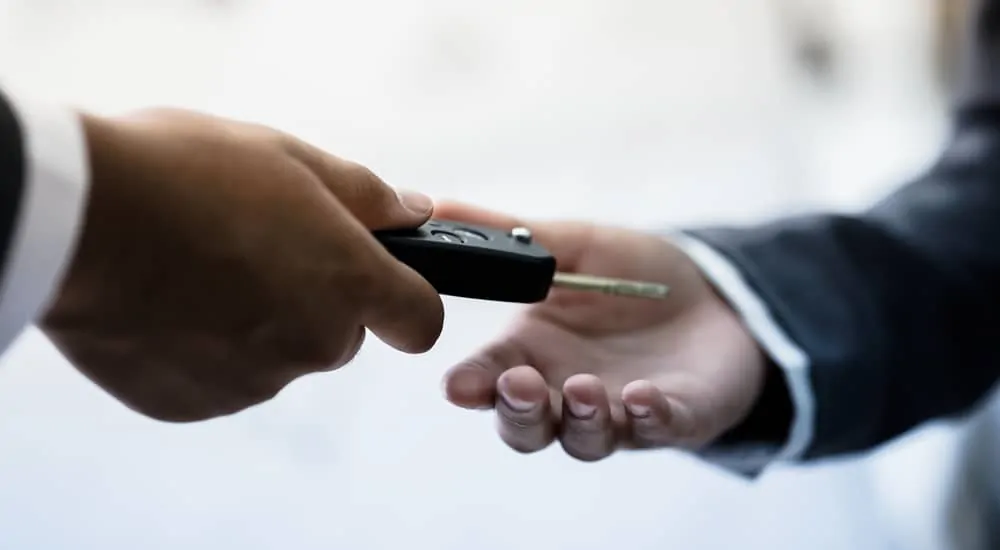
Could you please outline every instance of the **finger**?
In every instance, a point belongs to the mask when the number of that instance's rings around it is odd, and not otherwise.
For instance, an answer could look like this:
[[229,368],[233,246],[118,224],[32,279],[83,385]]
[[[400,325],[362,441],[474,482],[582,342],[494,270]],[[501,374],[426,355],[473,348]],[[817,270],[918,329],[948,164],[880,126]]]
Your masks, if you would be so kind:
[[627,384],[622,391],[622,399],[630,427],[632,442],[638,448],[658,447],[674,444],[680,435],[675,424],[675,417],[669,400],[655,385],[648,381],[640,380]]
[[422,353],[434,346],[443,328],[444,310],[440,296],[430,284],[413,270],[397,262],[386,260],[383,264],[383,274],[370,288],[370,292],[363,297],[361,305],[361,321],[379,339],[398,350],[408,353]]
[[498,378],[496,407],[497,415],[497,428],[501,438],[506,444],[518,452],[529,453],[541,450],[548,446],[554,438],[554,425],[548,388],[543,378],[535,369],[525,366],[519,366],[505,372]]
[[571,376],[563,385],[563,411],[561,427],[560,441],[567,454],[584,461],[593,461],[603,459],[611,454],[615,446],[615,439],[612,425],[609,401],[604,386],[598,377],[587,374]]
[[470,409],[492,409],[496,402],[496,390],[498,379],[503,372],[516,366],[527,364],[527,357],[519,347],[512,342],[505,341],[492,344],[451,368],[445,373],[442,383],[444,393],[448,401],[460,407]]
[[[329,211],[324,218],[326,225],[323,230],[328,237],[325,248],[319,254],[329,254],[331,274],[327,278],[336,285],[334,294],[342,298],[346,297],[358,321],[385,343],[401,351],[409,353],[421,353],[431,348],[440,336],[444,314],[441,298],[435,289],[413,269],[395,259],[347,208],[341,201],[331,198],[327,203]],[[345,304],[338,304],[330,314],[340,316],[347,314]]]
[[429,282],[408,266],[400,262],[381,246],[368,229],[338,200],[331,200],[331,231],[338,231],[336,237],[331,237],[335,242],[342,243],[352,250],[352,254],[343,256],[334,268],[342,273],[335,276],[340,292],[346,292],[353,297],[360,323],[386,344],[406,353],[422,353],[431,348],[439,337],[443,326],[444,310],[440,295]]
[[350,212],[369,230],[398,229],[416,227],[427,221],[433,213],[433,201],[425,195],[410,191],[396,191],[370,170],[362,165],[336,157],[296,138],[288,136],[287,140],[290,154],[308,167]]

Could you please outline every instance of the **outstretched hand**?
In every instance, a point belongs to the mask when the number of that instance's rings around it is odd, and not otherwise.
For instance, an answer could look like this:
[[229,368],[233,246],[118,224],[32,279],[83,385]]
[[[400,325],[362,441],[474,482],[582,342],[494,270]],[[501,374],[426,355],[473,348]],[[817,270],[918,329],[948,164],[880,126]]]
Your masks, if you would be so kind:
[[600,460],[619,448],[702,447],[746,417],[763,387],[764,357],[732,308],[719,297],[690,258],[665,238],[616,228],[573,222],[532,222],[462,204],[437,204],[434,217],[504,229],[521,226],[530,228],[537,241],[555,255],[561,271],[666,283],[672,290],[666,300],[644,300],[553,288],[546,301],[525,308],[505,333],[447,372],[444,384],[447,400],[462,408],[495,410],[500,437],[512,448],[521,452],[539,451],[557,439],[568,454],[582,460]]

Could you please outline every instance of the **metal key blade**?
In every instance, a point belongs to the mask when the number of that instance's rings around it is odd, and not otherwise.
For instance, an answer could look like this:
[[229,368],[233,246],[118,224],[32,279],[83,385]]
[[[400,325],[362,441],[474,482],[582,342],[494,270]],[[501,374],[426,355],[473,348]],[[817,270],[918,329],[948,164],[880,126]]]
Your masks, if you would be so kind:
[[553,286],[570,289],[603,293],[611,295],[626,296],[653,299],[665,299],[669,291],[669,287],[663,284],[602,277],[582,274],[556,273],[553,278]]

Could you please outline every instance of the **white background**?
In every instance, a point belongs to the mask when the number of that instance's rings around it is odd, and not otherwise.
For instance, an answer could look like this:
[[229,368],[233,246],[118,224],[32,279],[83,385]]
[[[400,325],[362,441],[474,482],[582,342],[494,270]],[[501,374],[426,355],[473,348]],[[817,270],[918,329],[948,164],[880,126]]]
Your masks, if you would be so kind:
[[[171,104],[251,119],[292,131],[340,155],[366,163],[392,184],[530,216],[573,217],[650,229],[698,221],[742,222],[807,208],[855,208],[919,170],[933,155],[942,137],[941,104],[930,81],[928,0],[828,0],[823,24],[835,39],[840,60],[833,89],[821,89],[798,73],[774,2],[709,0],[311,1],[0,0],[0,78],[30,92],[106,113],[152,104]],[[695,548],[842,549],[941,548],[936,492],[947,477],[950,431],[935,429],[872,461],[775,471],[752,485],[671,452],[618,456],[599,464],[577,464],[555,449],[528,458],[508,451],[495,439],[489,416],[449,408],[438,394],[441,371],[502,328],[513,307],[449,300],[445,332],[436,350],[417,358],[400,355],[371,340],[355,362],[340,372],[302,379],[270,403],[231,418],[187,426],[158,425],[126,410],[76,374],[36,333],[29,333],[0,367],[0,549],[343,549],[552,550]]]

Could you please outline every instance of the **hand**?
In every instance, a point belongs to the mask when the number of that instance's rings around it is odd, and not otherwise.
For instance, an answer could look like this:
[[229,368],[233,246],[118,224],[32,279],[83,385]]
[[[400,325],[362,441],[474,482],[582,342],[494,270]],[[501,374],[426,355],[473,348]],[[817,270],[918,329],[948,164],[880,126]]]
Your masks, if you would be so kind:
[[646,300],[553,289],[545,302],[527,307],[505,334],[447,372],[444,383],[447,399],[458,406],[471,409],[495,408],[500,437],[517,452],[535,452],[558,439],[567,453],[583,461],[607,458],[617,448],[700,447],[716,438],[747,416],[762,388],[765,370],[763,355],[732,309],[717,295],[690,258],[664,238],[625,230],[582,223],[533,223],[459,204],[438,204],[434,217],[506,229],[519,225],[529,227],[539,243],[556,256],[560,270],[665,283],[672,288],[666,300]]
[[288,383],[304,374],[337,368],[351,360],[362,344],[366,327],[385,342],[404,352],[423,352],[434,344],[442,327],[443,311],[439,296],[420,276],[390,256],[369,233],[374,229],[413,227],[422,224],[433,213],[430,199],[415,195],[400,196],[365,168],[324,153],[292,137],[268,128],[177,110],[149,110],[114,119],[83,115],[90,156],[92,184],[82,235],[62,287],[40,325],[65,356],[88,377],[130,407],[148,416],[169,421],[193,421],[229,414],[271,398]]

